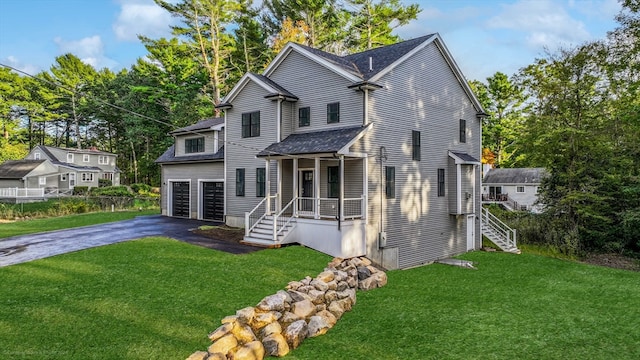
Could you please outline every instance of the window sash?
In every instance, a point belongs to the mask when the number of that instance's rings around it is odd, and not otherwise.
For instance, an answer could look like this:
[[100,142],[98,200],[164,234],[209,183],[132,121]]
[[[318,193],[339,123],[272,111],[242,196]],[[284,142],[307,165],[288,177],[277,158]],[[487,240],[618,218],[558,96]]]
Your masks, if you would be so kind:
[[385,193],[387,198],[395,198],[395,167],[390,166],[386,166],[385,169]]
[[412,131],[412,160],[420,161],[421,159],[421,142],[420,131],[414,131],[416,130]]
[[459,139],[460,143],[466,143],[466,120],[462,119],[460,119],[460,130]]
[[335,103],[331,103],[327,104],[327,122],[328,124],[333,123],[339,123],[340,119],[340,111],[339,102]]
[[304,108],[299,108],[299,127],[311,126],[310,125],[310,107],[302,107]]
[[84,154],[83,157],[83,162],[89,162],[90,160],[90,156],[88,154]]
[[241,134],[242,138],[252,137],[256,137],[260,136],[260,111],[255,111],[257,112],[245,113],[242,114],[241,127],[242,125]]
[[327,168],[328,180],[328,191],[327,198],[338,198],[340,191],[339,170],[339,166],[331,166]]
[[517,186],[516,189],[516,193],[525,193],[525,187],[523,186]]
[[245,196],[245,169],[243,168],[239,168],[241,169],[236,169],[236,196]]
[[40,176],[38,180],[40,186],[41,185],[46,185],[46,177],[44,176]]
[[445,169],[438,169],[437,172],[438,181],[437,190],[437,196],[441,197],[446,195],[445,194]]
[[70,153],[68,153],[67,156],[67,162],[69,163],[73,163],[74,161],[74,154]]
[[204,137],[198,137],[200,138],[195,138],[185,139],[185,153],[195,153],[204,152]]
[[256,197],[265,197],[266,191],[266,169],[264,168],[256,168]]
[[101,165],[107,165],[108,163],[108,157],[103,155],[100,155],[98,158],[98,163]]

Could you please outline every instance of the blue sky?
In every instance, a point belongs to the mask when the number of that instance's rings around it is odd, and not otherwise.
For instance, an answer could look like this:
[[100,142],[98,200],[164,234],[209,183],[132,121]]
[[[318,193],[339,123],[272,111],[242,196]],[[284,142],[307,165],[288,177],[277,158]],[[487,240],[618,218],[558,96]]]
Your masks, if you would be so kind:
[[[405,40],[439,31],[467,79],[482,80],[499,70],[510,75],[523,66],[531,64],[535,58],[543,56],[545,48],[553,50],[561,46],[572,46],[588,40],[605,38],[607,32],[617,27],[614,18],[621,8],[617,0],[405,0],[405,3],[419,3],[422,10],[417,21],[395,31]],[[150,0],[0,0],[0,63],[9,65],[32,74],[50,68],[56,56],[70,52],[97,68],[107,67],[115,71],[129,67],[147,53],[135,35],[140,34],[153,38],[170,36],[169,25],[176,20]]]

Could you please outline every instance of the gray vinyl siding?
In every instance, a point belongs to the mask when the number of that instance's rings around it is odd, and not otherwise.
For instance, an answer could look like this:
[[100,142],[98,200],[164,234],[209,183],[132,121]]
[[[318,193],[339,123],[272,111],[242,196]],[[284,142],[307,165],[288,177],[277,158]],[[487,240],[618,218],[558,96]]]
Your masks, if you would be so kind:
[[187,180],[190,182],[191,218],[196,218],[198,210],[198,180],[224,180],[224,167],[223,162],[204,163],[172,164],[166,164],[162,165],[162,171],[161,204],[162,214],[168,214],[168,198],[169,194],[170,180]]
[[[181,156],[200,155],[204,153],[211,154],[216,153],[218,149],[214,149],[214,134],[213,131],[199,134],[192,134],[177,136],[175,140],[176,144],[175,151],[175,156]],[[204,137],[204,152],[194,153],[185,153],[185,141],[188,139],[194,139],[200,137]]]
[[282,114],[281,131],[281,140],[285,139],[288,136],[292,133],[298,122],[298,114],[297,105],[292,102],[283,102],[281,110]]
[[[265,159],[259,159],[254,156],[262,150],[276,141],[277,122],[276,113],[278,103],[263,97],[269,93],[261,87],[250,80],[232,102],[233,108],[226,110],[226,136],[229,143],[225,146],[226,178],[227,189],[225,202],[228,216],[243,217],[245,212],[252,210],[263,198],[256,197],[256,168],[265,167]],[[241,138],[241,115],[246,112],[260,111],[260,137]],[[239,197],[235,195],[236,173],[237,168],[245,168],[245,196]],[[275,194],[277,175],[275,161],[272,161],[270,175],[272,194]]]
[[[455,170],[449,166],[448,150],[465,152],[480,160],[480,125],[476,117],[476,111],[434,43],[430,45],[382,77],[378,82],[383,88],[370,92],[370,117],[373,127],[366,137],[354,148],[364,150],[371,155],[377,154],[380,146],[385,146],[388,158],[381,166],[395,166],[396,198],[392,199],[383,198],[384,216],[383,227],[387,234],[387,248],[398,248],[398,266],[402,268],[417,265],[466,251],[466,239],[465,218],[449,215],[449,195],[455,191]],[[369,171],[369,229],[380,229],[380,192],[384,190],[384,183],[380,183],[380,162],[370,156]],[[412,129],[421,132],[421,161],[412,161],[411,152]],[[437,197],[437,168],[445,168],[446,197]],[[377,230],[367,232],[369,252],[374,258],[377,254],[376,243]],[[459,143],[459,119],[467,120],[467,143]],[[477,171],[476,185],[479,193],[479,171]]]
[[[352,82],[330,70],[298,53],[293,50],[280,65],[269,77],[299,98],[290,111],[294,132],[303,132],[321,130],[345,126],[361,125],[363,121],[362,116],[362,94],[348,87]],[[340,102],[340,123],[327,124],[327,103]],[[299,107],[310,107],[310,126],[299,128],[298,123],[298,111]]]
[[24,186],[23,187],[24,184],[22,180],[6,179],[0,179],[0,188],[14,188],[18,187],[19,188],[23,188]]

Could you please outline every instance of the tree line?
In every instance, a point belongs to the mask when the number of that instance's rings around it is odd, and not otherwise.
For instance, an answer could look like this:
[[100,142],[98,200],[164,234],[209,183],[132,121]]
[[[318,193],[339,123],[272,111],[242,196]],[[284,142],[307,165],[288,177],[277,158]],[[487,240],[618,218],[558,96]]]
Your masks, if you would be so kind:
[[[347,54],[401,41],[392,30],[416,19],[420,9],[417,4],[405,5],[398,0],[265,0],[259,9],[247,0],[185,0],[178,2],[153,0],[181,21],[172,30],[173,37],[156,39],[138,36],[148,53],[130,68],[115,72],[106,69],[96,70],[71,54],[60,55],[48,70],[31,77],[18,74],[0,66],[0,160],[22,158],[36,144],[84,148],[92,146],[117,154],[124,182],[158,185],[160,176],[154,160],[173,143],[167,133],[203,118],[217,115],[214,107],[246,71],[261,72],[287,42],[292,41],[338,54]],[[483,122],[483,160],[499,167],[546,167],[550,175],[541,188],[541,200],[546,206],[545,217],[539,219],[548,241],[567,253],[596,249],[612,251],[640,250],[640,98],[640,0],[622,0],[623,10],[616,18],[618,25],[603,39],[549,52],[511,76],[499,71],[484,81],[472,80],[470,84],[489,115]]]

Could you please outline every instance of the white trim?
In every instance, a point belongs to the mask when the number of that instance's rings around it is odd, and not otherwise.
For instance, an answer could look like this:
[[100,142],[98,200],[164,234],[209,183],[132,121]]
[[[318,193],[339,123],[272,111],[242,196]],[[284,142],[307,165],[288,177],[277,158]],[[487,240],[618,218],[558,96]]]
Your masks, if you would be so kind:
[[197,219],[202,220],[203,220],[203,203],[202,199],[203,193],[203,183],[206,182],[222,182],[226,188],[226,185],[223,179],[197,179],[198,186],[197,191]]
[[269,93],[277,93],[280,91],[267,84],[263,81],[251,73],[245,73],[243,76],[236,84],[226,96],[222,99],[222,103],[229,103],[235,99],[235,98],[249,82],[250,80],[254,82],[262,88]]
[[[227,167],[228,161],[223,161],[224,178],[225,184],[223,192],[224,203],[223,218],[226,224],[226,222],[228,193],[229,189],[226,183],[227,171]],[[227,116],[227,111],[224,111],[224,127],[226,130]],[[225,148],[225,152],[226,154],[228,150],[226,146]],[[227,136],[226,132],[225,135],[225,141],[227,137]],[[224,141],[223,144],[224,146]]]
[[88,154],[83,154],[83,162],[90,162],[90,155]]
[[34,160],[40,160],[41,158],[41,153],[39,152],[35,152],[34,155]]
[[38,179],[38,184],[41,185],[46,185],[46,176],[39,176]]
[[461,214],[462,212],[462,173],[461,168],[462,164],[456,163],[456,173],[457,177],[456,182],[456,186],[457,202],[456,206],[457,210],[456,214]]
[[188,218],[191,218],[191,205],[192,200],[191,193],[191,179],[167,179],[167,212],[168,216],[173,216],[173,202],[172,204],[173,197],[172,182],[187,182],[189,185],[189,214]]
[[301,55],[321,65],[339,75],[353,82],[358,82],[362,81],[362,78],[345,70],[341,67],[337,66],[323,58],[310,52],[298,44],[289,42],[278,54],[265,70],[262,74],[268,77],[275,71],[289,54],[294,50]]
[[[466,218],[466,245],[467,251],[470,251],[475,249],[475,240],[476,236],[475,235],[476,231],[475,222],[475,214],[468,214]],[[470,232],[471,229],[471,234]]]

